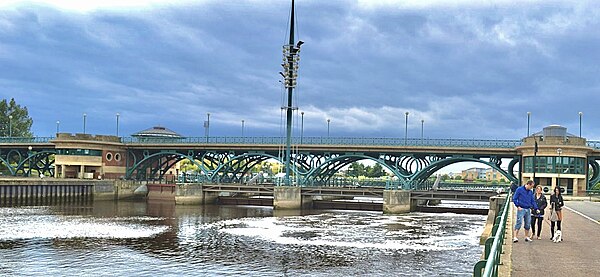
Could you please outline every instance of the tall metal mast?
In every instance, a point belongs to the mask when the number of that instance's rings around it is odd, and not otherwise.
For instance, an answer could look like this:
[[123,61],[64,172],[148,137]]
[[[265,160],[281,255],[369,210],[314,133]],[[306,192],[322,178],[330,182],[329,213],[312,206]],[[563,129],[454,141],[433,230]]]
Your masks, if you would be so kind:
[[300,47],[303,43],[300,39],[295,46],[294,34],[295,18],[294,12],[295,6],[294,0],[292,2],[290,21],[289,43],[283,46],[283,61],[282,66],[284,71],[279,73],[284,77],[284,84],[287,89],[288,95],[288,99],[286,108],[286,143],[285,166],[285,185],[287,186],[291,185],[290,180],[291,141],[292,121],[292,115],[294,108],[292,102],[293,89],[295,89],[297,76]]

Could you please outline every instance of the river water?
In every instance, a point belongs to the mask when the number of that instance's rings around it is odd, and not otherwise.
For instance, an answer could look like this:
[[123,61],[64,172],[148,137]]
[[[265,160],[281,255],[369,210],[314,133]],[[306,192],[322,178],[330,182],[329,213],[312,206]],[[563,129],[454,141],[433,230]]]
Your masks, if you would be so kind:
[[478,244],[485,220],[485,216],[471,215],[412,213],[406,215],[390,216],[375,212],[311,210],[282,212],[262,207],[218,206],[179,206],[163,203],[129,202],[98,202],[89,204],[68,206],[0,207],[0,276],[471,276],[474,263],[479,260],[482,250]]

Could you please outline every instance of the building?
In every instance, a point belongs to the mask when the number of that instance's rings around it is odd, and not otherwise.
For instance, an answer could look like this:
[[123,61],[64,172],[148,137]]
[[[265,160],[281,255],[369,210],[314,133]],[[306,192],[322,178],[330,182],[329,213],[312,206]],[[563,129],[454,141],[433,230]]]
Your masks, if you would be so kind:
[[522,153],[523,161],[521,168],[522,174],[521,182],[524,183],[531,179],[535,181],[535,183],[543,186],[545,191],[550,192],[557,186],[563,187],[565,193],[575,195],[586,190],[588,171],[588,156],[592,153],[593,149],[588,146],[585,138],[568,133],[566,128],[558,125],[551,125],[546,127],[540,132],[535,133],[523,139],[523,145],[517,148]]

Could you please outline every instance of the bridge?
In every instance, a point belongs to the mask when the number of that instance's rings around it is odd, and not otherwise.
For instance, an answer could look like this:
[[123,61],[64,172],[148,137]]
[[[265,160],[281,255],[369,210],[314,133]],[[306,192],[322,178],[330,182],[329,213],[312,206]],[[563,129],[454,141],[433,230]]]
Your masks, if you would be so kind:
[[[567,182],[570,192],[585,191],[600,180],[600,142],[590,141],[577,137],[532,136],[518,140],[436,139],[368,138],[334,138],[314,137],[292,138],[291,171],[294,186],[306,187],[327,185],[335,180],[334,176],[351,163],[362,160],[370,160],[389,170],[393,176],[385,186],[389,188],[416,189],[427,186],[429,178],[443,167],[460,162],[476,162],[487,165],[506,177],[507,181],[521,182],[534,177],[541,184],[554,187],[559,181]],[[255,173],[261,170],[261,163],[268,160],[284,163],[284,137],[200,137],[178,138],[143,138],[59,133],[57,137],[33,138],[0,138],[0,163],[6,175],[29,176],[42,174],[59,178],[73,178],[159,180],[179,175],[178,163],[186,159],[198,168],[200,175],[198,182],[213,183],[244,183]],[[534,166],[530,162],[535,158],[538,164]],[[562,148],[562,154],[555,153],[558,148]]]
[[[293,186],[308,187],[331,185],[340,171],[356,161],[369,160],[379,164],[393,174],[383,187],[401,189],[419,189],[428,188],[431,176],[444,167],[459,162],[477,162],[495,169],[509,181],[521,182],[535,177],[537,183],[550,187],[561,185],[567,188],[567,192],[574,194],[587,191],[600,180],[600,142],[572,136],[554,136],[541,132],[519,140],[437,139],[295,137],[291,140],[292,149],[290,171]],[[42,174],[59,178],[157,180],[174,179],[180,173],[177,165],[186,159],[196,166],[200,174],[195,182],[212,183],[245,183],[260,170],[261,163],[265,161],[285,162],[284,137],[199,137],[177,138],[144,138],[58,133],[57,137],[33,138],[0,138],[0,164],[4,169],[4,175],[23,176],[35,176]]]
[[[242,183],[244,176],[248,176],[254,167],[267,160],[272,160],[283,163],[283,137],[212,137],[208,139],[203,137],[179,139],[146,139],[60,134],[55,138],[0,138],[0,162],[7,167],[10,175],[30,175],[34,172],[61,177],[80,177],[84,173],[94,173],[106,178],[145,179],[163,179],[169,174],[174,175],[173,166],[183,160],[189,160],[198,167],[205,182],[228,183]],[[523,142],[515,140],[412,139],[408,141],[396,138],[306,138],[301,141],[293,140],[292,166],[291,171],[297,186],[308,186],[326,184],[343,168],[358,160],[370,160],[378,163],[394,174],[393,186],[412,188],[423,184],[435,172],[444,167],[457,162],[470,161],[483,163],[501,172],[511,181],[519,180],[514,174],[514,166],[520,161],[520,155],[516,149]],[[102,161],[83,164],[82,159],[74,160],[78,156]],[[122,171],[111,172],[109,166],[118,166]],[[503,159],[509,161],[508,170],[502,168]],[[76,174],[69,174],[74,169]]]

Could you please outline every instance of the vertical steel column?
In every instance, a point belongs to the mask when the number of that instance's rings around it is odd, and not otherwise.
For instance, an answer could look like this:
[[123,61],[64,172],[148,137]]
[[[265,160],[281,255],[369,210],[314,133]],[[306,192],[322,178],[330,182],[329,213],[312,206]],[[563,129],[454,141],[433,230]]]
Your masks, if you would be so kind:
[[294,13],[295,5],[294,0],[292,0],[290,23],[289,46],[289,50],[287,62],[289,67],[289,71],[285,74],[292,74],[286,80],[286,85],[288,89],[286,112],[286,145],[285,168],[285,179],[284,181],[286,186],[290,186],[290,171],[291,149],[292,114],[293,110],[292,100],[293,88],[294,60],[294,56],[293,47],[295,42],[294,37],[294,26],[295,22]]

